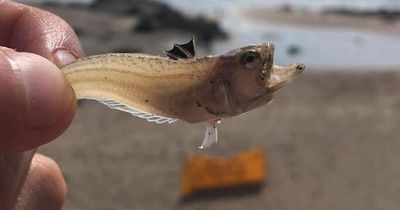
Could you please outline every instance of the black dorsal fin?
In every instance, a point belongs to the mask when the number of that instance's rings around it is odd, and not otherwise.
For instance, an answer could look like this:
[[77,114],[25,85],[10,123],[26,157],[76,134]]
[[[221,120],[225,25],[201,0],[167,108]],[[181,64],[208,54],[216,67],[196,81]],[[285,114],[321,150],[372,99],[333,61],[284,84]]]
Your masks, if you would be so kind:
[[168,51],[164,51],[165,54],[172,59],[176,60],[181,59],[193,58],[195,55],[195,41],[193,36],[192,39],[188,42],[184,44],[177,44],[175,43],[172,49]]

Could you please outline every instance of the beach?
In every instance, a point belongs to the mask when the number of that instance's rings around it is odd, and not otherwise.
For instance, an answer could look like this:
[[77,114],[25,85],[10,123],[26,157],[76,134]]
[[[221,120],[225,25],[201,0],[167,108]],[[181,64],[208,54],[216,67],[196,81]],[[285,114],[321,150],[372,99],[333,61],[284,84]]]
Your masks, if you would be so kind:
[[[277,209],[281,210],[302,209],[350,209],[354,210],[399,209],[400,183],[397,178],[400,171],[400,131],[397,127],[400,123],[400,68],[384,68],[367,71],[352,68],[337,70],[328,66],[322,70],[309,65],[305,72],[295,81],[278,92],[272,104],[231,119],[223,120],[219,128],[219,143],[204,151],[197,148],[201,143],[204,134],[205,124],[190,124],[180,121],[170,125],[158,125],[106,107],[94,101],[80,103],[77,114],[71,126],[60,138],[40,148],[40,152],[53,158],[60,166],[68,186],[68,195],[64,209],[70,210],[129,209],[191,209]],[[252,148],[261,148],[268,153],[268,180],[260,190],[247,193],[220,194],[185,202],[181,201],[180,180],[183,164],[188,156],[199,153],[220,157],[229,157],[238,152]],[[47,6],[43,8],[58,14],[77,30],[87,55],[123,50],[157,54],[171,47],[173,42],[184,41],[188,35],[182,32],[162,30],[151,33],[137,33],[131,31],[137,19],[125,16],[77,8],[70,10],[61,7]],[[258,21],[313,26],[358,28],[379,33],[399,34],[399,21],[388,27],[375,18],[348,18],[338,15],[330,14],[322,18],[317,14],[305,14],[301,11],[286,13],[253,9],[242,12],[245,17]],[[200,53],[207,54],[207,47],[199,45]]]

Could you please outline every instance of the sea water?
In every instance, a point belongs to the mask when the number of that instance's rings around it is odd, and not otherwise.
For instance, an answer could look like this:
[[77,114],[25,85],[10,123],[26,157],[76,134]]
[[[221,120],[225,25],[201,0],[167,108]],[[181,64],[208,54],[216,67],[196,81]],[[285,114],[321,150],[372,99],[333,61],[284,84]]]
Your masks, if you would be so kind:
[[269,23],[260,23],[248,21],[232,20],[223,21],[223,28],[228,31],[232,38],[225,42],[219,42],[214,45],[215,53],[221,53],[234,47],[238,47],[250,44],[268,41],[272,41],[276,45],[275,57],[276,63],[283,64],[287,64],[297,62],[302,62],[314,69],[341,69],[346,70],[350,69],[371,70],[400,69],[400,36],[379,33],[375,33],[345,28],[313,26],[298,26]]

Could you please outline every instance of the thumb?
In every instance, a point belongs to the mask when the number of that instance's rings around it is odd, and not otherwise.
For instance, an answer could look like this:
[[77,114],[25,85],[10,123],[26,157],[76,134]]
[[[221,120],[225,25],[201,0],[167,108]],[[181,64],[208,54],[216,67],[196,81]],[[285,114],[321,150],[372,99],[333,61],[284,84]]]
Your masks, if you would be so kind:
[[0,47],[0,154],[19,152],[35,148],[56,138],[66,129],[72,120],[76,107],[76,102],[74,94],[71,88],[58,68],[49,61],[44,58],[34,54],[17,52],[7,48]]

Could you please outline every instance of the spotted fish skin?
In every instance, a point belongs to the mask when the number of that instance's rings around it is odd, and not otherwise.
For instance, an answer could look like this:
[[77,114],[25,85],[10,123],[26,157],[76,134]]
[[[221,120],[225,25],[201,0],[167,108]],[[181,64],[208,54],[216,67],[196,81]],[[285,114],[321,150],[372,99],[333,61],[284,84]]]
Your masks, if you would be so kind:
[[97,100],[113,108],[133,113],[143,112],[143,118],[152,118],[156,122],[169,122],[179,119],[191,123],[216,121],[228,117],[235,116],[268,103],[272,100],[273,93],[281,87],[292,80],[303,71],[304,65],[296,64],[286,67],[273,65],[273,58],[274,46],[270,43],[262,43],[233,50],[221,55],[196,58],[173,59],[169,58],[144,54],[132,54],[116,53],[97,55],[81,59],[69,64],[61,69],[74,90],[78,99],[92,99]]
[[[211,75],[209,69],[213,67],[215,60],[209,57],[188,59],[184,60],[174,60],[163,57],[140,54],[104,54],[84,58],[68,65],[62,68],[62,71],[74,90],[78,99],[93,99],[101,101],[110,100],[123,104],[134,109],[160,116],[171,118],[186,120],[185,114],[188,110],[192,110],[190,97],[202,86]],[[192,112],[192,116],[198,114],[197,112]]]

